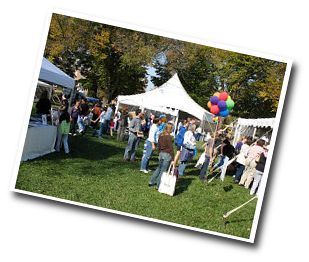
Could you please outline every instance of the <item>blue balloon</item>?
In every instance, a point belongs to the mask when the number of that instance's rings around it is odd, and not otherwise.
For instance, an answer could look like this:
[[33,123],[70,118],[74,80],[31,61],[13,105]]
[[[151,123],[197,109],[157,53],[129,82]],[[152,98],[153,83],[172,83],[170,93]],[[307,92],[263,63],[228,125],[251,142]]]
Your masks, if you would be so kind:
[[220,115],[223,117],[224,117],[228,116],[229,112],[229,111],[226,107],[226,109],[220,111]]

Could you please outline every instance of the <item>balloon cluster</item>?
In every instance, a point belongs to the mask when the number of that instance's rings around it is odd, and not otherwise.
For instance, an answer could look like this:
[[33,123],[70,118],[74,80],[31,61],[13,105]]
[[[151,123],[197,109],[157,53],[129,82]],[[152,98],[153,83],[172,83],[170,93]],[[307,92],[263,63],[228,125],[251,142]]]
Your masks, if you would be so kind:
[[211,113],[215,115],[215,117],[219,116],[224,117],[228,116],[228,115],[230,111],[234,106],[234,102],[229,95],[225,92],[220,92],[222,93],[216,92],[210,99],[210,100],[207,105],[210,110]]

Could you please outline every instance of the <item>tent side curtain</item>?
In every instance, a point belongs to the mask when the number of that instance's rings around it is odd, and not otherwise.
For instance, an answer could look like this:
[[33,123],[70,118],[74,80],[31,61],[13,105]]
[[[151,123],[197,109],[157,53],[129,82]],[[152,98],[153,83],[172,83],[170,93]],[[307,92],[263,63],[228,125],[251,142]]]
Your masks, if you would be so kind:
[[243,136],[254,136],[256,128],[269,128],[267,127],[273,128],[275,122],[275,118],[266,118],[254,119],[250,119],[238,118],[238,121],[237,126],[235,132],[233,144],[235,146],[237,141]]
[[39,75],[39,80],[46,81],[46,82],[62,86],[70,89],[74,89],[75,84],[75,80],[71,77],[69,76],[45,58],[43,57],[42,63]]

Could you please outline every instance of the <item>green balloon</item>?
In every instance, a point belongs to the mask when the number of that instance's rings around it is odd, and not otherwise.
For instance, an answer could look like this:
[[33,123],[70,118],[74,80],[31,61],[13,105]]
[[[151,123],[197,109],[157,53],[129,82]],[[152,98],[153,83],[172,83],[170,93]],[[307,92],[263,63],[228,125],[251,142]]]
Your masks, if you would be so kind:
[[230,111],[234,106],[234,101],[232,99],[228,99],[226,102],[227,107]]

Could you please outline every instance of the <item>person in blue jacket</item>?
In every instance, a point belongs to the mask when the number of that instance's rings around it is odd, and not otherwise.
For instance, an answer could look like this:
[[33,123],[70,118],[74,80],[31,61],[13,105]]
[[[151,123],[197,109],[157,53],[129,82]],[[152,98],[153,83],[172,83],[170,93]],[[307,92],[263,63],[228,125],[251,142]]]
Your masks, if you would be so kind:
[[184,135],[187,130],[188,125],[189,127],[189,122],[187,120],[183,120],[183,124],[184,125],[180,126],[179,131],[177,135],[177,140],[176,144],[177,148],[177,152],[175,156],[174,161],[175,167],[177,164],[177,162],[181,154],[181,148],[183,144],[184,139]]

